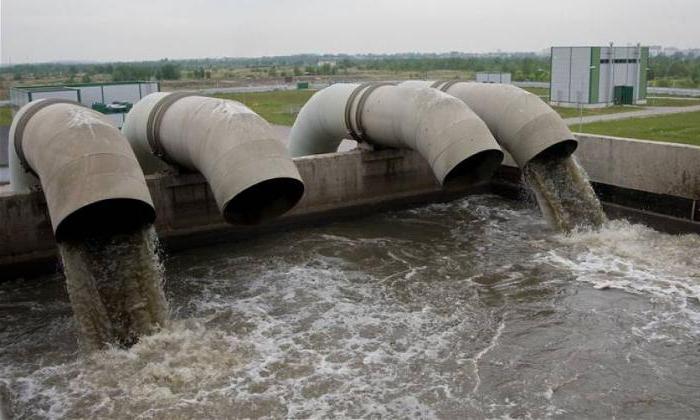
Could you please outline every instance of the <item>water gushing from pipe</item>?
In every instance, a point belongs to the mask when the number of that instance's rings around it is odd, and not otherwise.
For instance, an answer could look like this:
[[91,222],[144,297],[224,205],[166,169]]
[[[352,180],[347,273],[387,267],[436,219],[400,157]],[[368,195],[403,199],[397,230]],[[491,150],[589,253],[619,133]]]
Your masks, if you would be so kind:
[[107,343],[128,346],[136,342],[139,336],[153,332],[167,320],[167,304],[161,287],[163,282],[162,270],[156,254],[156,236],[152,224],[155,218],[155,210],[144,175],[128,142],[104,115],[76,103],[59,99],[47,99],[32,102],[19,109],[11,127],[9,147],[11,186],[15,192],[26,193],[40,186],[45,197],[50,219],[63,263],[67,286],[74,312],[82,333],[80,340],[88,350],[98,348]]
[[526,182],[532,189],[543,215],[552,227],[565,232],[570,232],[576,229],[598,229],[606,222],[607,218],[584,170],[573,155],[567,157],[551,156],[545,154],[534,158],[523,167],[523,175]]
[[168,307],[162,287],[164,283],[163,269],[157,254],[157,237],[153,227],[149,226],[129,232],[103,236],[96,236],[59,242],[59,249],[63,263],[67,286],[75,317],[81,331],[81,344],[86,348],[92,350],[103,347],[107,342],[128,347],[137,342],[140,336],[150,334],[165,324],[168,318]]

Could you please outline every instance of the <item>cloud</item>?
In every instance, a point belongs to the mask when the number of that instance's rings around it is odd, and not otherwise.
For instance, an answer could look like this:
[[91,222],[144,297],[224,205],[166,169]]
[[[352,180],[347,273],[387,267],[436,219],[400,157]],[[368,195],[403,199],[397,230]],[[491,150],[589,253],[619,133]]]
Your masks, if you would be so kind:
[[407,0],[256,0],[123,0],[112,2],[89,0],[2,0],[0,7],[1,62],[30,62],[64,60],[95,60],[99,61],[202,57],[278,55],[300,53],[379,53],[412,51],[427,52],[462,51],[470,52],[505,51],[538,51],[552,45],[625,44],[644,43],[689,47],[700,38],[700,27],[692,19],[700,14],[700,3],[695,0],[667,0],[661,5],[656,0],[589,0],[585,2],[562,0],[542,0],[527,3],[517,0],[466,1],[450,0],[419,1]]

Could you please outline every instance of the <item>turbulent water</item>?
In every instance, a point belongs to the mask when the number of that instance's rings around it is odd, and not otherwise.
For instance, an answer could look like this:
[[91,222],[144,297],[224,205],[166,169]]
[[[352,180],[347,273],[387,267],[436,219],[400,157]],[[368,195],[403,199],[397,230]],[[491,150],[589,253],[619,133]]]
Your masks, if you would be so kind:
[[162,268],[156,252],[157,239],[153,227],[106,237],[97,237],[58,243],[66,280],[66,286],[73,310],[81,332],[80,341],[88,349],[100,348],[109,343],[127,346],[134,344],[140,336],[149,334],[165,324],[168,312],[167,303],[162,287],[163,283]]
[[170,256],[165,262],[173,322],[127,349],[116,347],[90,353],[79,352],[77,331],[61,276],[0,283],[0,384],[5,384],[15,416],[45,418],[200,418],[205,417],[336,418],[340,417],[507,418],[697,418],[700,413],[700,301],[699,236],[673,236],[621,221],[606,222],[598,231],[559,234],[543,221],[536,209],[497,197],[484,196],[261,237],[244,242],[201,248]]
[[552,226],[564,232],[568,232],[578,229],[600,228],[605,222],[606,218],[601,205],[591,186],[584,169],[579,165],[574,156],[563,158],[535,158],[525,166],[523,173],[527,183],[532,188],[542,213]]

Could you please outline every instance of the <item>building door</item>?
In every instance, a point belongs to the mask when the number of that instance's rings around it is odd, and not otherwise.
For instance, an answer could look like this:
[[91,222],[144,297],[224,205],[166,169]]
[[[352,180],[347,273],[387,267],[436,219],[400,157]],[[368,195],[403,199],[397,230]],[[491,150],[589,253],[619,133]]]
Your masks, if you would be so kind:
[[630,105],[634,103],[634,86],[614,86],[614,105]]

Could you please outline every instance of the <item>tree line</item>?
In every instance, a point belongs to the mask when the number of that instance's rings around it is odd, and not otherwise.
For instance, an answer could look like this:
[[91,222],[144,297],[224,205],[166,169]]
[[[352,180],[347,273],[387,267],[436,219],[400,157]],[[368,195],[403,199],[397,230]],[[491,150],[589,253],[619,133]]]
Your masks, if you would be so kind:
[[[23,64],[0,68],[0,73],[11,74],[16,81],[26,77],[41,78],[52,76],[63,77],[70,82],[87,81],[96,74],[107,75],[114,81],[139,80],[174,80],[182,78],[209,79],[216,70],[246,69],[272,77],[348,74],[353,72],[372,71],[424,73],[437,70],[450,70],[470,73],[483,72],[509,72],[514,80],[550,81],[550,57],[531,53],[478,55],[461,53],[431,54],[408,53],[384,55],[314,55],[308,54],[276,57],[169,60],[117,63],[57,63]],[[673,55],[662,55],[649,58],[648,79],[652,85],[661,86],[700,87],[700,57],[677,53]]]

